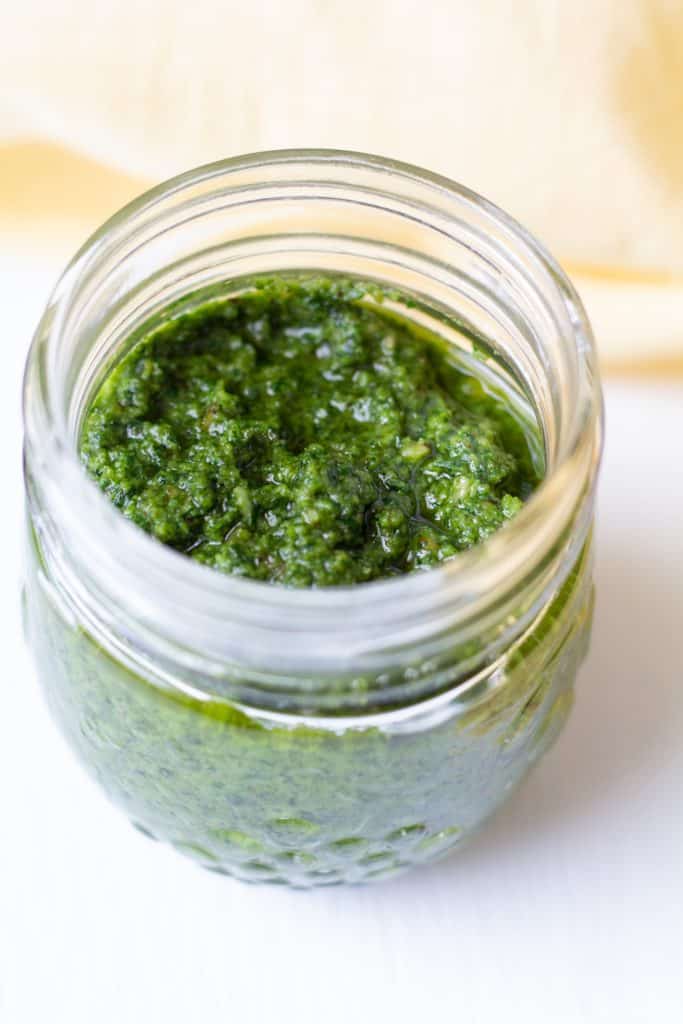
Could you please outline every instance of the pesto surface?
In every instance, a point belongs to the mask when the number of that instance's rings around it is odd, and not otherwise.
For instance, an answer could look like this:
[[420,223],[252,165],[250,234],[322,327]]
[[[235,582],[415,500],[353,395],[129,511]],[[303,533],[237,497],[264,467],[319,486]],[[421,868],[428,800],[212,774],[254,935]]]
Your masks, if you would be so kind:
[[80,450],[87,470],[124,515],[164,543],[219,571],[298,586],[357,583],[433,566],[485,539],[515,514],[539,482],[527,429],[502,397],[453,361],[443,344],[390,315],[357,284],[334,278],[292,279],[268,278],[238,295],[172,317],[140,340],[105,380],[85,419]]

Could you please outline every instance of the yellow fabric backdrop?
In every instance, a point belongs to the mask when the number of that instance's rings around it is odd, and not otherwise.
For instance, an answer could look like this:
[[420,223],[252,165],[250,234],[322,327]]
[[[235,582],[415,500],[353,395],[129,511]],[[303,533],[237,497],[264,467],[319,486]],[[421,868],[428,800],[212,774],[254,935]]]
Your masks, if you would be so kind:
[[683,2],[676,0],[454,0],[372,2],[368,0],[264,0],[247,5],[216,0],[112,2],[25,0],[4,12],[0,46],[0,248],[59,266],[102,219],[149,184],[192,165],[237,153],[281,146],[333,146],[379,152],[422,164],[468,184],[507,208],[545,241],[575,278],[593,319],[604,360],[609,366],[661,370],[683,365]]

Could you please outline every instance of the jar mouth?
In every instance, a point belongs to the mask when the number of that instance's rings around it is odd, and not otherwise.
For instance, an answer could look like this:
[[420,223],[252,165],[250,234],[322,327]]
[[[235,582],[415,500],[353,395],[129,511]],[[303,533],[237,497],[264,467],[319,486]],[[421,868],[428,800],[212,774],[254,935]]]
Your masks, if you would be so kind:
[[[408,645],[499,613],[515,590],[520,591],[533,572],[577,543],[568,535],[578,513],[588,519],[602,442],[602,405],[593,336],[581,301],[561,268],[539,242],[507,214],[471,190],[421,168],[367,154],[332,150],[284,150],[237,157],[188,171],[148,191],[113,216],[80,249],[59,280],[34,339],[27,366],[24,398],[27,474],[53,511],[45,528],[72,557],[76,545],[81,578],[113,609],[142,621],[158,633],[159,598],[165,623],[160,635],[187,650],[212,638],[209,649],[218,660],[254,660],[253,645],[266,642],[268,656],[293,667],[305,661],[313,671],[366,653],[370,663]],[[484,542],[429,570],[353,585],[306,589],[224,575],[159,543],[123,517],[84,472],[75,443],[73,412],[64,396],[72,382],[65,367],[65,339],[74,331],[75,309],[100,293],[100,306],[119,301],[122,286],[102,270],[105,264],[162,244],[174,216],[190,226],[209,203],[257,202],[266,194],[286,194],[293,209],[301,194],[347,192],[344,201],[379,208],[398,195],[403,217],[442,241],[445,256],[452,241],[463,251],[480,247],[480,269],[493,296],[507,287],[522,299],[540,295],[534,309],[555,331],[555,364],[548,358],[547,392],[563,410],[562,423],[556,424],[545,478],[512,520]],[[245,633],[241,641],[225,640],[226,622]],[[97,323],[89,327],[91,348],[97,346]],[[553,366],[563,364],[563,379],[553,379]]]

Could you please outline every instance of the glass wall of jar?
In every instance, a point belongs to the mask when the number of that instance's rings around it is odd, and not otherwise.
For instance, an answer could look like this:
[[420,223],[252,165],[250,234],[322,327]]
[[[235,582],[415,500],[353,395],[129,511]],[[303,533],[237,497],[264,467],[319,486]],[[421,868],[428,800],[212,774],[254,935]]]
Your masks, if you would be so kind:
[[[306,886],[384,877],[442,854],[463,841],[495,810],[558,733],[571,705],[574,680],[587,645],[592,601],[590,534],[601,441],[601,399],[590,327],[574,290],[552,258],[510,218],[467,189],[418,169],[361,154],[293,151],[244,157],[195,170],[148,193],[105,224],[69,265],[46,309],[29,356],[25,388],[25,452],[28,525],[27,630],[44,690],[58,723],[86,767],[137,826],[218,871],[244,878]],[[546,471],[543,483],[504,530],[438,568],[376,582],[307,590],[225,576],[165,547],[125,520],[86,475],[78,459],[79,432],[89,403],[107,373],[149,327],[204,300],[245,289],[256,276],[279,273],[347,275],[386,288],[395,312],[441,335],[459,361],[503,387],[512,403],[541,426]]]

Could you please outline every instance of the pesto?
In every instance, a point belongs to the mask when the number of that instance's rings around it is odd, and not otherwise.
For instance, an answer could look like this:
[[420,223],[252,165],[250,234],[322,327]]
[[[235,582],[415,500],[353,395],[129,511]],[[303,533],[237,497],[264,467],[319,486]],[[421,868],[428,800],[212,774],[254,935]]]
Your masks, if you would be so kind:
[[[455,363],[442,342],[391,314],[389,302],[346,280],[273,278],[231,297],[161,314],[161,326],[144,325],[120,363],[108,372],[82,424],[81,455],[88,470],[122,513],[163,542],[220,571],[300,586],[358,582],[433,566],[501,528],[538,483],[540,439],[511,401],[463,362]],[[586,647],[591,607],[590,559],[587,545],[569,577],[520,644],[505,652],[496,669],[499,685],[483,692],[463,714],[453,705],[426,719],[417,702],[414,723],[393,726],[385,714],[379,678],[367,680],[373,695],[348,723],[343,696],[348,680],[340,668],[338,707],[326,704],[327,722],[314,713],[273,718],[267,709],[238,703],[229,689],[215,691],[191,668],[184,679],[202,700],[159,681],[135,655],[128,662],[63,602],[36,532],[30,531],[26,623],[50,706],[70,744],[105,790],[139,828],[214,870],[251,881],[283,882],[304,887],[383,878],[443,854],[470,837],[555,738],[571,706],[573,681]],[[377,671],[439,675],[448,686],[462,674],[466,652],[456,636],[438,657]]]
[[571,707],[575,675],[587,648],[592,607],[590,554],[584,551],[564,585],[520,647],[509,654],[501,668],[506,684],[490,691],[464,714],[447,713],[408,729],[373,723],[323,728],[312,715],[301,723],[274,723],[256,709],[242,709],[217,696],[201,700],[158,686],[108,653],[82,626],[74,626],[44,582],[46,570],[34,534],[28,535],[27,630],[51,710],[73,750],[108,795],[144,833],[169,844],[211,870],[246,880],[306,887],[381,879],[441,856],[468,839],[520,781],[557,736]]
[[138,341],[102,385],[86,417],[81,436],[81,454],[85,467],[121,512],[160,541],[221,572],[298,586],[351,584],[428,568],[482,541],[514,515],[539,482],[530,435],[500,395],[453,361],[444,344],[385,314],[379,301],[369,305],[364,287],[338,278],[274,278],[259,282],[244,292],[172,317]]
[[[122,212],[79,255],[41,321],[28,368],[26,393],[27,560],[24,625],[50,709],[72,750],[99,786],[140,831],[175,848],[210,870],[245,880],[307,887],[385,878],[445,854],[468,840],[516,787],[558,734],[571,708],[575,676],[588,644],[592,606],[590,511],[595,472],[575,459],[570,484],[585,484],[570,521],[557,515],[542,524],[543,494],[518,546],[512,529],[479,557],[475,573],[459,573],[459,555],[505,527],[545,477],[543,428],[548,434],[549,469],[561,461],[568,394],[582,396],[592,371],[589,330],[559,270],[516,227],[473,196],[414,170],[356,155],[337,163],[337,155],[301,154],[245,160],[243,169],[265,163],[267,174],[245,174],[232,162],[180,180]],[[421,291],[403,295],[382,284],[312,271],[218,280],[215,275],[303,257],[326,264],[331,243],[344,266],[371,267],[385,281],[399,266]],[[324,236],[341,207],[362,218],[352,238]],[[268,239],[241,232],[242,204],[268,219]],[[506,368],[498,341],[531,338],[523,360],[512,343]],[[516,370],[534,379],[538,420]],[[567,345],[576,386],[563,388]],[[130,537],[121,516],[152,537]],[[394,230],[409,218],[420,227],[409,235]],[[286,226],[269,212],[293,210]],[[311,237],[289,249],[299,228]],[[382,588],[361,584],[398,576]],[[501,332],[484,336],[494,316]],[[105,497],[94,501],[89,476]],[[434,245],[447,224],[447,244]]]

